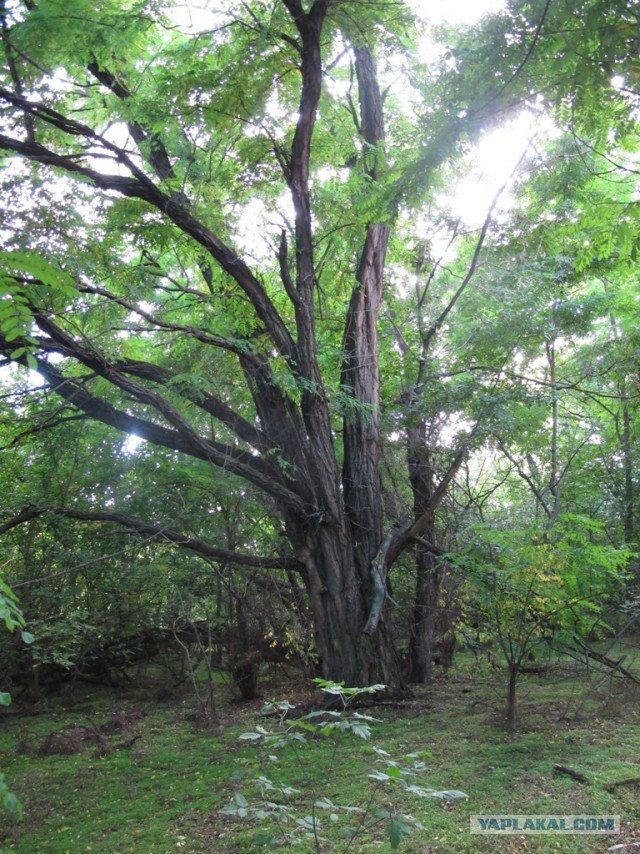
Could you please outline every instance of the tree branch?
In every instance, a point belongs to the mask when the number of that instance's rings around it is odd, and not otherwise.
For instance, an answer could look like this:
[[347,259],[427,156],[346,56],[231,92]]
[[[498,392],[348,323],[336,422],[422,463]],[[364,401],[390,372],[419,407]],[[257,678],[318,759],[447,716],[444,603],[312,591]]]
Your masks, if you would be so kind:
[[[87,381],[94,378],[95,374],[83,377],[67,377],[44,359],[36,356],[37,369],[52,390],[70,404],[90,417],[123,432],[136,435],[150,443],[181,452],[231,472],[255,485],[289,508],[300,513],[308,509],[306,501],[293,489],[291,481],[286,481],[275,460],[271,461],[231,446],[205,439],[198,435],[188,423],[166,399],[127,379],[122,372],[95,356],[88,361],[97,369],[96,373],[134,396],[138,401],[151,406],[168,419],[173,429],[152,422],[119,410],[105,400],[90,393],[85,387]],[[15,342],[6,342],[0,337],[0,349],[15,349]],[[13,360],[27,367],[26,355]]]
[[193,552],[209,561],[221,563],[228,563],[262,569],[281,569],[302,572],[302,566],[299,561],[292,557],[261,557],[237,552],[233,550],[216,547],[199,538],[184,534],[163,526],[149,523],[120,513],[101,511],[84,511],[61,507],[38,507],[30,506],[0,526],[0,535],[30,520],[49,514],[85,522],[106,522],[119,525],[139,535],[150,536],[159,540],[168,542]]
[[475,273],[481,252],[493,217],[493,213],[498,202],[512,177],[516,174],[529,149],[530,142],[523,152],[507,180],[503,183],[494,196],[489,207],[479,234],[468,270],[462,282],[446,306],[427,331],[424,337],[422,346],[424,354],[428,349],[431,341],[442,325],[471,281]]
[[[157,134],[150,134],[138,121],[131,121],[126,124],[130,133],[139,148],[144,142],[149,141],[149,149],[147,157],[149,163],[161,181],[175,178],[175,173],[165,146]],[[91,74],[100,82],[122,100],[127,100],[133,96],[126,85],[108,70],[100,67],[95,57],[87,66]]]
[[[4,47],[7,64],[13,84],[18,95],[22,97],[23,93],[23,88],[14,57],[14,50],[11,41],[9,28],[7,24],[5,5],[3,1],[0,7],[0,18],[2,34],[2,40]],[[23,111],[25,129],[27,140],[31,142],[35,141],[35,135],[34,124],[31,116],[28,111]]]
[[521,479],[525,481],[540,504],[546,516],[551,519],[552,513],[545,500],[541,491],[535,483],[532,477],[526,473],[518,461],[509,453],[500,437],[496,436],[499,448],[506,458],[512,463]]
[[[430,496],[426,506],[421,515],[403,528],[397,530],[394,537],[387,550],[387,571],[412,540],[423,544],[422,535],[429,527],[435,510],[443,498],[451,482],[460,468],[471,446],[473,440],[480,426],[480,420],[478,420],[464,442],[456,453],[448,469]],[[428,550],[434,553],[435,547],[431,546]]]
[[124,196],[138,198],[151,204],[164,214],[181,230],[205,249],[236,282],[248,297],[258,317],[264,324],[275,345],[293,366],[297,363],[296,350],[292,337],[263,287],[243,260],[211,231],[191,214],[178,194],[166,194],[133,163],[123,150],[110,143],[90,128],[66,117],[46,106],[32,103],[0,87],[0,98],[39,117],[68,134],[81,136],[97,142],[111,152],[114,160],[124,165],[135,177],[103,174],[78,162],[78,157],[88,156],[86,152],[63,155],[34,142],[23,141],[0,134],[0,149],[14,153],[34,162],[39,162],[85,178],[102,190],[113,191]]
[[510,78],[506,80],[497,92],[482,105],[481,109],[484,110],[500,97],[511,84],[516,80],[530,59],[540,38],[542,29],[551,5],[551,0],[546,0],[545,6],[538,23],[530,45],[524,57],[512,74]]

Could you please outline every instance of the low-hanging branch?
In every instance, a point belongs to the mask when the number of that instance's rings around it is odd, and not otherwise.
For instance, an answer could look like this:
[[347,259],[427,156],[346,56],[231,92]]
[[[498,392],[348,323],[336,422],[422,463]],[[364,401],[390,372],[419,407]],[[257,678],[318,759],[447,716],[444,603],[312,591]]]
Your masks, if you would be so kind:
[[[82,346],[66,333],[41,314],[35,314],[38,325],[55,340],[66,348],[67,352],[96,375],[106,379],[114,386],[120,389],[142,404],[150,406],[158,412],[174,430],[186,437],[196,450],[206,457],[210,455],[215,460],[220,450],[226,458],[239,460],[244,453],[233,448],[215,447],[216,443],[207,440],[197,434],[192,426],[168,399],[145,386],[130,379],[117,362],[109,362],[100,352]],[[144,375],[141,369],[139,375]]]
[[628,669],[623,666],[624,656],[618,660],[613,659],[608,656],[593,649],[581,640],[578,636],[574,636],[573,641],[577,648],[585,654],[589,658],[601,664],[615,672],[618,672],[635,683],[640,685],[640,677]]
[[[177,424],[167,427],[117,409],[112,404],[85,389],[85,381],[94,377],[67,377],[44,359],[35,356],[38,371],[53,391],[78,410],[82,411],[89,417],[129,434],[134,434],[156,445],[167,448],[210,463],[244,478],[296,512],[305,512],[308,503],[294,490],[294,484],[286,481],[277,468],[277,463],[236,448],[206,439],[195,433],[183,419],[179,419],[185,426],[184,430]],[[14,360],[27,367],[26,356],[20,356]],[[15,348],[13,343],[7,343],[7,347]],[[153,401],[148,398],[147,403],[153,406]],[[0,350],[4,346],[0,337]]]
[[213,546],[202,539],[181,533],[160,525],[149,523],[121,513],[102,511],[86,511],[54,506],[42,507],[30,506],[0,525],[0,536],[26,522],[49,514],[85,522],[103,522],[116,524],[136,534],[168,542],[193,552],[209,561],[263,569],[280,569],[301,572],[303,568],[299,561],[290,556],[272,557],[262,557]]
[[[162,321],[149,312],[102,288],[83,284],[78,287],[79,292],[101,296],[144,318],[150,324],[167,331],[184,333],[197,340],[233,353],[237,356],[261,421],[262,430],[251,424],[210,392],[189,390],[188,384],[175,383],[174,376],[166,369],[140,360],[113,360],[97,349],[86,346],[56,323],[51,316],[30,303],[29,308],[41,329],[50,336],[50,340],[38,342],[42,348],[76,359],[102,377],[122,389],[127,388],[117,378],[118,374],[132,376],[164,385],[170,384],[195,406],[221,421],[239,438],[263,454],[271,455],[262,461],[276,479],[280,476],[273,455],[279,447],[282,458],[301,472],[305,469],[304,428],[297,411],[286,394],[282,392],[267,358],[255,350],[250,341],[229,339],[214,335],[196,327]],[[148,401],[131,389],[125,390],[143,403]],[[25,279],[14,277],[20,283],[32,283]],[[162,406],[151,404],[162,413]],[[156,398],[160,405],[163,398]],[[307,482],[306,493],[310,494]]]
[[[43,316],[32,304],[31,309],[39,324],[49,335],[50,339],[34,339],[41,350],[75,358],[86,366],[92,368],[96,374],[107,378],[100,366],[112,365],[116,371],[164,386],[170,385],[192,404],[217,419],[231,429],[237,437],[261,452],[271,452],[274,446],[264,433],[241,416],[221,400],[209,392],[200,389],[194,393],[186,383],[180,384],[173,372],[168,369],[149,362],[131,359],[115,359],[110,362],[105,355],[93,349],[88,348],[66,333],[48,317]],[[256,371],[263,368],[263,359],[242,353],[237,345],[236,351],[242,355],[242,360]],[[226,346],[212,336],[202,334],[207,343],[213,343],[217,346]],[[30,346],[27,341],[18,340],[11,342],[15,349]],[[102,289],[87,289],[91,292],[98,292]],[[166,324],[171,329],[173,324]],[[126,306],[126,300],[121,303]]]

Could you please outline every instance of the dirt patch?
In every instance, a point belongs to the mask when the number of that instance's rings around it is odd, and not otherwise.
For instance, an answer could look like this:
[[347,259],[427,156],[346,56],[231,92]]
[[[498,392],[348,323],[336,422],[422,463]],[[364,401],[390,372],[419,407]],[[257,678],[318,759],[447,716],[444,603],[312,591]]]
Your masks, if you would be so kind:
[[114,711],[110,712],[108,720],[100,725],[97,729],[102,735],[115,734],[120,734],[127,735],[134,731],[135,725],[148,715],[145,711],[132,709],[124,711]]
[[96,747],[100,756],[106,756],[118,749],[129,749],[141,736],[136,730],[136,725],[146,716],[145,712],[134,710],[128,711],[114,711],[109,713],[108,720],[98,725],[92,722],[88,725],[73,723],[52,731],[41,740],[22,739],[17,746],[18,754],[49,756],[54,755],[71,755],[80,753],[92,746]]
[[46,756],[53,755],[70,755],[78,753],[82,751],[88,743],[96,743],[98,735],[84,726],[70,725],[58,730],[51,732],[43,741],[38,751],[42,755]]

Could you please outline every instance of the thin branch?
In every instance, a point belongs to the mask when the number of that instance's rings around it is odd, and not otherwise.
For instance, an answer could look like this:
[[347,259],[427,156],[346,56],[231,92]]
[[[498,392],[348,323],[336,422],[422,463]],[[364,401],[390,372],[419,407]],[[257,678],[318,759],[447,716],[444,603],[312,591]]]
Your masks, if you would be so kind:
[[483,110],[499,98],[505,91],[519,76],[532,56],[538,42],[540,38],[542,29],[551,5],[551,0],[546,0],[545,6],[535,31],[530,45],[524,57],[512,74],[511,77],[506,80],[501,87],[481,108]]
[[[440,374],[440,378],[458,376],[470,372],[500,373],[509,378],[539,386],[549,388],[554,386],[547,380],[520,374],[501,367],[486,365],[472,365],[460,369]],[[566,390],[576,391],[589,397],[597,403],[599,398],[621,401],[633,401],[640,398],[640,392],[636,394],[616,394],[585,388],[579,385],[582,380],[574,382],[557,383],[556,387],[559,391]],[[614,362],[596,376],[604,376],[617,366]],[[611,412],[604,405],[600,404],[606,411]]]
[[506,448],[500,437],[496,436],[497,443],[500,450],[504,455],[513,465],[521,479],[525,481],[529,487],[542,508],[546,516],[551,520],[552,512],[544,498],[541,490],[536,484],[531,476],[526,473],[520,464],[509,452]]
[[437,333],[472,279],[476,269],[486,236],[492,221],[495,208],[500,198],[514,175],[523,161],[530,147],[529,142],[511,173],[495,194],[489,207],[482,226],[480,232],[468,270],[460,285],[448,303],[427,331],[423,341],[423,352],[427,352],[432,339]]

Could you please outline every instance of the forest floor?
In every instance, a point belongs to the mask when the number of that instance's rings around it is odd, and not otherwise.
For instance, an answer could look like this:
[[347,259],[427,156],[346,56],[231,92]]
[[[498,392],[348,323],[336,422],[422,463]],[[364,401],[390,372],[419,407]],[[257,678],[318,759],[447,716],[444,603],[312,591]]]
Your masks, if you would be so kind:
[[[234,702],[231,687],[221,681],[217,694],[220,727],[207,731],[197,724],[192,694],[154,700],[149,675],[117,691],[77,684],[71,694],[51,696],[34,706],[17,701],[0,718],[0,771],[23,804],[22,819],[0,814],[0,848],[18,854],[157,854],[261,851],[276,848],[303,852],[390,851],[403,823],[388,816],[406,814],[419,823],[400,843],[401,852],[563,852],[640,851],[640,684],[569,660],[552,662],[540,672],[524,675],[519,686],[519,728],[512,733],[505,730],[503,712],[506,676],[486,661],[462,655],[452,670],[427,688],[416,688],[412,700],[357,710],[376,719],[368,742],[350,732],[326,735],[307,733],[307,741],[265,748],[241,735],[279,727],[277,717],[261,715],[262,701]],[[620,815],[619,835],[471,835],[470,815]],[[307,710],[319,697],[312,683],[265,671],[260,688],[265,699],[284,699]],[[417,797],[400,784],[387,764],[391,758],[400,765],[423,763],[419,775],[408,782],[435,789],[460,790],[469,797],[456,800]],[[255,809],[273,813],[273,803],[283,804],[280,824],[255,818]],[[364,830],[349,846],[342,834],[347,823]],[[640,672],[640,651],[625,650],[635,672]],[[308,827],[313,814],[322,824],[316,841]],[[392,778],[385,782],[369,777],[383,772]],[[346,811],[341,807],[359,807],[366,812]],[[236,815],[221,812],[230,803]]]

